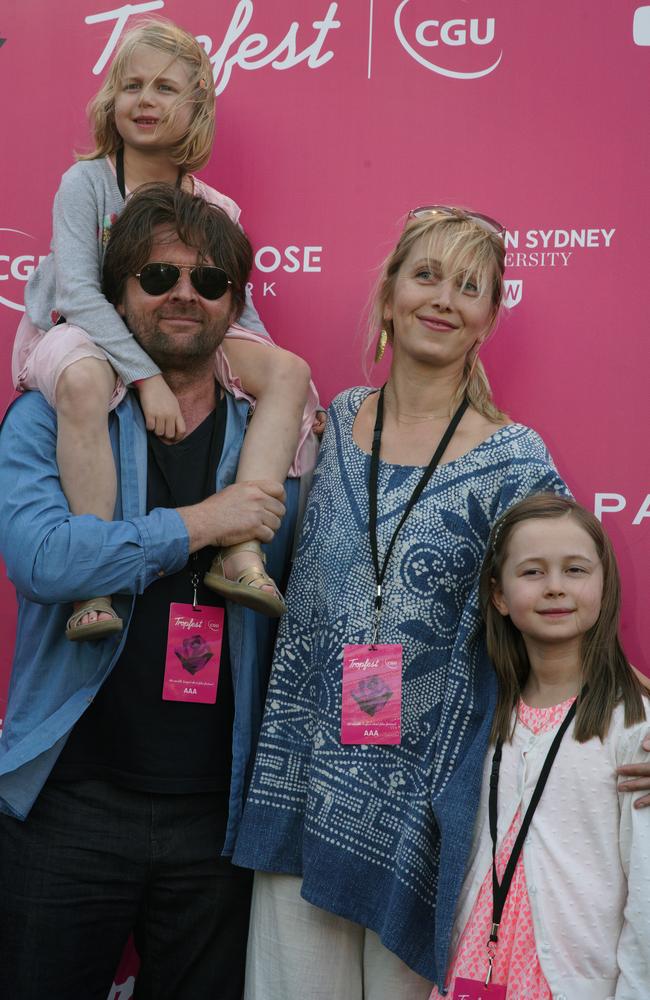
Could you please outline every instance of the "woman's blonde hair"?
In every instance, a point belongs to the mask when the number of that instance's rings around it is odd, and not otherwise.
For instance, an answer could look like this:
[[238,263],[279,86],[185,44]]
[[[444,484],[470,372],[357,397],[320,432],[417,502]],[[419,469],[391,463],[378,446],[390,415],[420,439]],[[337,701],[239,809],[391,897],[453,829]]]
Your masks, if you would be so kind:
[[510,740],[513,729],[513,713],[530,671],[528,655],[522,636],[509,617],[501,615],[493,603],[493,592],[501,580],[503,568],[508,552],[508,542],[516,526],[530,519],[552,520],[570,517],[592,538],[602,568],[603,588],[600,613],[596,622],[583,636],[581,647],[582,678],[587,687],[585,695],[579,699],[574,732],[575,739],[584,742],[596,736],[602,740],[606,736],[614,707],[621,701],[624,705],[626,726],[645,720],[642,696],[643,690],[624,653],[619,639],[618,630],[621,597],[619,573],[612,545],[601,524],[596,517],[572,499],[554,494],[538,494],[527,498],[508,509],[494,525],[480,576],[479,589],[481,609],[486,625],[487,648],[498,678],[499,688],[491,739]]
[[128,62],[137,46],[146,45],[168,55],[170,64],[177,59],[182,63],[188,75],[188,82],[166,120],[171,120],[181,105],[192,105],[192,117],[187,133],[170,149],[170,159],[186,173],[201,169],[209,160],[213,144],[215,100],[211,66],[206,53],[191,34],[166,19],[151,18],[140,22],[124,35],[102,86],[88,106],[88,113],[94,135],[95,149],[90,153],[77,156],[82,160],[91,160],[113,154],[124,144],[115,124],[114,106],[116,97],[125,77]]
[[[503,279],[505,263],[505,248],[503,238],[484,229],[466,215],[463,209],[458,209],[458,214],[409,219],[396,246],[383,265],[371,306],[370,321],[366,348],[369,352],[379,330],[385,329],[390,344],[393,339],[393,323],[384,318],[385,307],[391,303],[399,270],[415,244],[422,239],[426,240],[426,255],[432,258],[435,244],[435,256],[445,274],[457,276],[460,282],[471,281],[477,285],[481,295],[490,293],[494,314],[489,333],[494,330],[503,298]],[[500,422],[506,415],[495,406],[485,369],[473,350],[467,354],[462,378],[451,406],[452,412],[465,394],[474,409],[491,421]]]

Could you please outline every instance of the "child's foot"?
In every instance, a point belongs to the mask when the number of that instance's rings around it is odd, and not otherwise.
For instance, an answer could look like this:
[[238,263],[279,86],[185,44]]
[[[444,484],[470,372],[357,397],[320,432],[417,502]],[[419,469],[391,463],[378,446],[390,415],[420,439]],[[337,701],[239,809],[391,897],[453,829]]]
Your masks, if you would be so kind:
[[112,634],[120,633],[123,629],[123,623],[114,610],[110,597],[98,597],[86,601],[73,603],[75,610],[68,620],[66,627],[66,638],[71,641],[80,641],[100,639]]
[[286,605],[276,585],[264,568],[265,558],[258,542],[250,541],[220,550],[204,578],[206,586],[230,600],[270,617],[280,617],[286,610]]

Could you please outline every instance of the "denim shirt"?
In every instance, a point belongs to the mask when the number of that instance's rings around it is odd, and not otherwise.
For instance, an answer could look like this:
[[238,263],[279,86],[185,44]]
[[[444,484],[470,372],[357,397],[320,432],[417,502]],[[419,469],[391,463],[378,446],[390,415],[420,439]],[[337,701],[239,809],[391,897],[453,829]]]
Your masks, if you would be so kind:
[[[122,651],[137,594],[163,574],[178,572],[189,557],[189,538],[183,520],[175,510],[157,508],[146,514],[147,440],[142,413],[131,393],[110,417],[109,426],[118,477],[118,493],[114,521],[107,522],[90,515],[72,516],[61,487],[56,459],[56,413],[38,392],[27,392],[10,407],[0,432],[0,548],[18,597],[18,625],[6,717],[0,745],[0,811],[25,820],[72,729],[113,668]],[[276,623],[237,605],[227,604],[235,708],[229,822],[223,854],[232,854],[262,716]],[[114,607],[126,624],[123,634],[92,642],[70,643],[64,633],[72,602],[94,594],[112,594]],[[248,404],[228,396],[225,440],[215,486],[217,492],[234,481],[246,424]],[[277,580],[286,574],[296,520],[298,480],[287,481],[287,513],[267,553],[269,572]]]

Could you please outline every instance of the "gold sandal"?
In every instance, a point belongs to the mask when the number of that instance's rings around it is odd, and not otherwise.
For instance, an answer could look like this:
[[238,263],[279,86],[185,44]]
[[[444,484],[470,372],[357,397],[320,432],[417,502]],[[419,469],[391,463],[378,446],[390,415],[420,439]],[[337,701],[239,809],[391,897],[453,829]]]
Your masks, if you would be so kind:
[[[257,542],[246,542],[228,547],[227,551],[222,550],[216,555],[209,570],[203,578],[206,586],[228,599],[269,617],[279,617],[286,612],[286,604],[272,578],[264,571],[252,565],[244,568],[234,581],[228,578],[224,570],[224,560],[237,552],[246,551],[255,552],[265,564],[266,559]],[[260,589],[264,585],[273,586],[274,593]]]
[[[110,635],[122,632],[123,628],[123,622],[113,608],[111,602],[104,597],[98,597],[83,602],[80,606],[69,618],[66,625],[66,638],[71,641],[79,641],[100,639]],[[83,616],[90,611],[94,611],[98,613],[107,613],[111,615],[111,619],[103,619],[83,624],[79,624]]]

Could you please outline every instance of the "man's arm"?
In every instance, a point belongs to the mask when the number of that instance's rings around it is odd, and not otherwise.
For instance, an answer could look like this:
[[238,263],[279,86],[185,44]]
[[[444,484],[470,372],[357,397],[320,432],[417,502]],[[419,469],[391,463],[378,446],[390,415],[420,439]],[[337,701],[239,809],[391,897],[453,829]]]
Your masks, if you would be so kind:
[[56,459],[56,415],[38,393],[27,393],[10,408],[0,432],[0,547],[9,576],[18,591],[31,601],[47,604],[68,602],[86,597],[90,593],[138,593],[160,576],[178,571],[186,564],[189,553],[208,544],[232,544],[250,536],[265,541],[272,539],[284,511],[282,487],[271,483],[234,485],[192,507],[177,510],[159,508],[144,516],[110,522],[88,515],[74,517],[70,512],[60,484]]
[[6,416],[0,434],[0,547],[10,578],[19,592],[32,601],[49,604],[81,599],[91,594],[140,592],[161,574],[173,572],[185,565],[188,554],[188,536],[183,520],[175,510],[156,510],[146,517],[110,522],[88,515],[73,517],[61,488],[56,460],[56,415],[39,393],[27,392],[13,404]]

